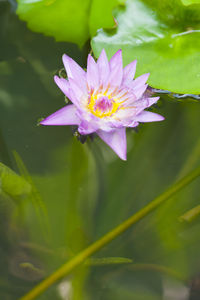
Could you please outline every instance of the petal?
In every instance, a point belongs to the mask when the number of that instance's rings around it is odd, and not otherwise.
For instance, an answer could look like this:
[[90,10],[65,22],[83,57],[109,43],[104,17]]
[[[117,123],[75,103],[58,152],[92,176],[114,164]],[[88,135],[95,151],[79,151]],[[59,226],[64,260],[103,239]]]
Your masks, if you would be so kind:
[[123,81],[122,83],[126,85],[127,84],[131,82],[132,82],[133,79],[135,75],[137,60],[135,60],[129,64],[124,68],[123,73]]
[[115,153],[123,160],[126,160],[127,145],[126,140],[126,129],[127,128],[123,127],[110,132],[107,132],[100,130],[97,131],[97,133],[102,140],[109,146],[110,146]]
[[64,107],[57,111],[40,122],[41,125],[76,125],[80,124],[80,120],[76,114],[76,112],[77,108],[72,104]]
[[110,67],[110,73],[108,83],[109,84],[112,86],[120,86],[122,81],[123,73],[123,69],[122,54],[122,50],[120,49],[114,54],[109,63]]
[[137,87],[135,86],[139,87],[145,84],[150,74],[151,73],[148,73],[144,74],[140,76],[130,83],[130,87],[133,88]]
[[89,121],[83,120],[82,120],[78,128],[78,132],[83,135],[90,134],[96,131],[97,131],[98,127],[97,128],[96,124],[92,123],[87,122]]
[[111,58],[109,62],[111,72],[114,67],[115,69],[116,64],[122,64],[122,51],[120,48]]
[[135,88],[134,91],[134,93],[137,98],[137,99],[141,98],[141,97],[144,93],[147,88],[148,85],[146,84]]
[[150,98],[147,98],[149,103],[148,106],[149,107],[156,103],[160,98],[161,97],[154,97]]
[[103,49],[97,61],[98,69],[99,70],[100,84],[101,84],[105,85],[107,82],[108,77],[110,73],[110,69],[109,64],[105,50]]
[[132,122],[126,126],[129,127],[133,128],[138,126],[139,124],[139,122],[135,121]]
[[79,106],[87,101],[87,94],[85,93],[84,92],[77,83],[74,79],[70,78],[69,79],[70,92],[69,96],[70,100],[77,106]]
[[158,101],[160,97],[155,97],[149,98],[143,97],[145,98],[142,98],[134,102],[134,104],[136,108],[136,113],[137,115],[142,111],[147,108],[151,106]]
[[62,58],[63,59],[63,63],[65,67],[68,77],[73,78],[77,78],[77,79],[82,76],[84,77],[86,74],[86,73],[72,58],[65,54],[64,54]]
[[73,78],[80,87],[82,89],[83,89],[85,92],[87,88],[86,81],[86,72],[71,58],[65,54],[64,54],[62,58],[63,58],[63,63],[65,67],[67,74],[68,78]]
[[136,120],[134,121],[144,122],[148,122],[163,121],[165,118],[162,116],[158,114],[151,112],[147,111],[143,111],[134,118]]
[[59,76],[54,76],[54,80],[57,85],[66,96],[69,97],[69,85],[67,80],[63,78],[57,77]]
[[92,56],[89,53],[87,63],[87,81],[89,88],[93,88],[93,89],[98,87],[99,85],[99,77],[98,68],[96,63]]

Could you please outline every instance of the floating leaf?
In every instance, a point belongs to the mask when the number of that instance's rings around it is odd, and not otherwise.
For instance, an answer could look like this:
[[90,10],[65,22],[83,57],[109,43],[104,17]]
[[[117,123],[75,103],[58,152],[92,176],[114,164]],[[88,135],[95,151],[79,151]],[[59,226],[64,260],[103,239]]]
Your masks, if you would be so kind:
[[171,91],[177,93],[200,94],[200,88],[200,28],[199,24],[200,16],[200,5],[195,5],[195,8],[183,6],[179,1],[162,1],[162,2],[151,0],[142,1],[138,0],[128,0],[126,8],[117,8],[115,14],[118,25],[117,30],[100,30],[97,35],[92,41],[92,47],[95,54],[98,57],[102,48],[105,48],[110,58],[119,48],[123,49],[123,57],[125,65],[135,59],[138,59],[137,76],[147,72],[151,73],[148,83],[153,87]]
[[199,4],[200,2],[199,0],[181,0],[183,4],[187,6],[188,5],[195,4]]
[[78,0],[71,1],[53,0],[46,0],[36,1],[18,0],[18,4],[17,13],[22,20],[27,21],[29,28],[34,31],[39,32],[45,33],[47,35],[54,36],[57,41],[65,41],[78,42],[81,46],[89,38],[89,34],[87,20],[86,16],[88,15],[89,11],[90,0],[84,0],[86,1]]
[[90,35],[93,36],[96,34],[97,29],[102,28],[107,28],[114,27],[115,25],[114,18],[112,17],[112,13],[113,7],[117,6],[119,4],[124,4],[126,0],[108,0],[110,1],[105,0],[99,1],[101,0],[93,0],[91,6],[90,16],[89,21]]
[[[72,1],[68,0],[63,1],[61,0],[41,0],[37,1],[31,0],[18,0],[18,4],[17,13],[21,19],[27,22],[29,28],[34,31],[43,33],[46,35],[55,37],[57,41],[67,41],[77,43],[81,46],[90,38],[90,32],[93,36],[99,27],[109,27],[114,25],[112,14],[113,7],[124,0],[110,0],[112,1],[100,0],[76,0]],[[103,18],[101,17],[103,12]]]

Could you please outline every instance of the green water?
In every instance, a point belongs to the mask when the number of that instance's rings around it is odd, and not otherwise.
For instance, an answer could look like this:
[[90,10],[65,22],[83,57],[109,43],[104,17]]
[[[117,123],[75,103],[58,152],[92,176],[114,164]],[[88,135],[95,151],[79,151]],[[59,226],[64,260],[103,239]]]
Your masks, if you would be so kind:
[[[123,162],[101,141],[97,138],[82,145],[74,136],[71,127],[47,127],[37,126],[38,120],[65,106],[64,97],[53,81],[53,77],[62,67],[62,54],[66,53],[78,62],[81,66],[85,67],[88,50],[88,44],[81,50],[74,44],[55,42],[53,38],[34,33],[27,29],[25,23],[19,21],[14,12],[14,4],[10,4],[6,1],[0,1],[0,154],[1,162],[25,178],[31,188],[31,193],[23,193],[13,196],[1,189],[0,200],[0,300],[18,299],[74,255],[144,206],[161,193],[176,180],[200,164],[200,103],[186,99],[181,101],[165,96],[154,110],[165,116],[166,120],[160,123],[140,125],[138,133],[130,130],[127,134],[128,144],[128,161]],[[199,179],[175,196],[153,213],[145,218],[96,254],[96,258],[121,257],[126,259],[117,264],[108,259],[106,264],[95,265],[94,261],[84,267],[76,269],[72,274],[43,293],[38,299],[69,299],[116,300],[126,299],[145,300],[170,299],[174,300],[199,299],[198,287],[194,283],[200,271],[199,250],[200,218],[198,214],[194,220],[180,222],[180,216],[199,204]],[[126,263],[127,257],[134,263]]]

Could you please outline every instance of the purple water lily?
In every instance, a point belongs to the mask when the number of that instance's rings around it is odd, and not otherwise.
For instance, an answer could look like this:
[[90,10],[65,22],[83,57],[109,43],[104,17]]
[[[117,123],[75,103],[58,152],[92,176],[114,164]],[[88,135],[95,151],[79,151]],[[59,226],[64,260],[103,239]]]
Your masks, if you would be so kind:
[[150,98],[145,92],[147,88],[146,82],[150,74],[144,74],[134,80],[136,65],[136,60],[132,62],[123,69],[122,56],[122,51],[118,50],[108,62],[105,50],[102,51],[96,63],[90,53],[87,62],[87,72],[82,69],[73,59],[64,54],[63,57],[63,62],[67,73],[68,79],[60,78],[57,76],[54,77],[55,82],[65,95],[70,99],[73,104],[67,105],[54,113],[39,123],[43,125],[78,125],[78,132],[82,135],[87,135],[95,132],[101,139],[111,147],[122,160],[126,160],[126,127],[134,127],[138,126],[139,122],[144,122],[163,121],[164,117],[155,113],[143,110],[157,102],[160,97],[154,97]]

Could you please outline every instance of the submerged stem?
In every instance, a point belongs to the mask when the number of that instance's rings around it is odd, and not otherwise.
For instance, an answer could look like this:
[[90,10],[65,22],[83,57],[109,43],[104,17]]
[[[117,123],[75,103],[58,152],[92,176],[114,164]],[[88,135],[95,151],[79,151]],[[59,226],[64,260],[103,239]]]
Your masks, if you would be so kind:
[[44,291],[58,280],[67,275],[79,265],[84,262],[84,260],[91,256],[125,231],[132,225],[139,221],[159,206],[160,204],[168,199],[187,185],[199,176],[200,176],[200,166],[187,175],[182,179],[177,182],[169,188],[166,191],[129,218],[122,223],[106,234],[101,238],[82,251],[70,260],[63,265],[56,271],[51,275],[45,279],[39,284],[24,296],[20,300],[32,300]]

